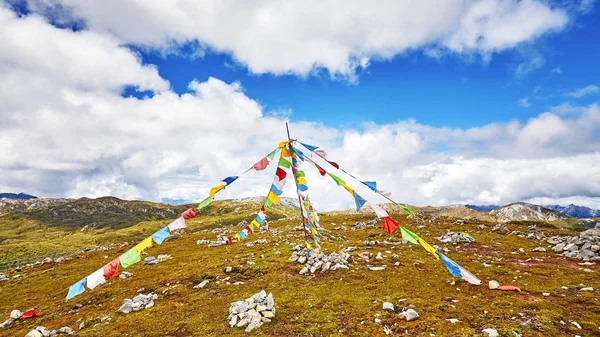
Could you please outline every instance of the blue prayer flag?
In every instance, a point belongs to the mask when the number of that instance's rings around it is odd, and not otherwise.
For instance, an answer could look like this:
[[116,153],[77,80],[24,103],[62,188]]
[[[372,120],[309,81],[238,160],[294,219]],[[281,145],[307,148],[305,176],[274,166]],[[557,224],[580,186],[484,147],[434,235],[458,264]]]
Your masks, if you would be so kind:
[[155,242],[160,245],[164,240],[170,236],[172,236],[171,235],[167,225],[161,229],[153,234],[152,237],[154,241]]
[[311,151],[316,151],[314,150],[318,149],[318,147],[310,145],[300,142],[300,144],[301,144],[305,147],[309,149]]
[[246,235],[244,231],[240,231],[239,234],[239,235],[241,239],[245,239]]
[[76,283],[71,286],[70,287],[67,295],[66,300],[68,300],[84,292],[85,290],[85,286],[87,279],[87,277],[83,278],[83,279]]
[[355,192],[354,195],[354,197],[356,205],[357,211],[361,211],[360,210],[365,203],[367,201]]
[[271,190],[275,195],[280,196],[282,194],[282,190],[280,190],[274,185],[272,185]]
[[239,177],[237,176],[232,176],[228,177],[222,180],[224,182],[228,185],[234,181]]
[[367,186],[372,190],[376,192],[378,192],[376,185],[376,182],[370,182],[366,181],[368,182],[363,182],[363,184]]
[[260,216],[256,216],[255,220],[262,226],[263,224],[264,226],[264,221]]
[[302,192],[306,191],[308,188],[307,186],[303,184],[299,184],[298,186],[298,190],[300,190]]
[[438,251],[437,252],[437,253],[451,274],[456,277],[462,277],[459,266],[453,261],[448,258]]

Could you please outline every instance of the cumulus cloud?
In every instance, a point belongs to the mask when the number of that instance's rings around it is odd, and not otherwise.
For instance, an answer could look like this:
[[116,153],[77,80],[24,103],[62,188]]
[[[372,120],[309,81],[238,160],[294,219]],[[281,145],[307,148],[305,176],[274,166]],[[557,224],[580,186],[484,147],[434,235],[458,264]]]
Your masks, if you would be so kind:
[[[546,33],[562,29],[568,22],[566,11],[536,0],[450,0],[378,1],[376,6],[357,0],[340,2],[332,0],[285,2],[273,0],[254,1],[242,4],[236,1],[132,1],[112,0],[96,1],[58,0],[63,6],[69,8],[75,18],[82,19],[90,30],[110,34],[127,43],[158,49],[167,49],[189,42],[197,42],[207,50],[230,54],[234,60],[246,66],[252,73],[293,74],[304,76],[324,70],[334,77],[355,80],[359,70],[367,67],[370,60],[387,59],[412,49],[437,50],[457,53],[483,55],[487,60],[492,53],[512,48],[521,43],[533,40]],[[32,7],[39,10],[41,0],[29,0],[37,5]]]
[[[227,82],[214,78],[189,83],[189,93],[179,95],[170,90],[168,82],[150,65],[143,65],[137,57],[120,43],[119,29],[112,37],[97,30],[75,32],[57,29],[38,16],[17,17],[9,10],[0,7],[0,44],[10,46],[12,52],[0,51],[0,190],[30,192],[41,196],[96,197],[109,194],[128,199],[160,200],[164,198],[196,201],[204,198],[212,186],[224,177],[242,172],[286,138],[284,125],[290,112],[270,111],[244,92],[243,83]],[[385,124],[366,123],[359,129],[340,130],[309,122],[291,122],[292,136],[328,150],[330,158],[363,179],[378,181],[382,189],[392,192],[395,200],[416,205],[462,203],[505,203],[521,199],[544,198],[555,200],[578,197],[600,200],[599,172],[600,152],[600,108],[593,104],[579,107],[568,106],[570,113],[561,114],[552,109],[524,122],[495,123],[467,129],[435,127],[411,120]],[[322,177],[307,165],[307,177],[312,198],[319,209],[327,210],[351,207],[353,200],[327,177]],[[219,194],[219,198],[265,195],[273,175],[273,167],[263,172],[249,174]],[[119,95],[125,85],[153,91],[153,96],[142,99]],[[362,194],[375,202],[383,201],[342,173],[336,172]],[[165,8],[166,18],[178,8]],[[293,196],[292,188],[288,186],[285,195]]]
[[566,96],[568,96],[576,98],[581,98],[588,95],[596,94],[600,93],[600,87],[599,87],[595,85],[588,85],[588,86],[566,93]]

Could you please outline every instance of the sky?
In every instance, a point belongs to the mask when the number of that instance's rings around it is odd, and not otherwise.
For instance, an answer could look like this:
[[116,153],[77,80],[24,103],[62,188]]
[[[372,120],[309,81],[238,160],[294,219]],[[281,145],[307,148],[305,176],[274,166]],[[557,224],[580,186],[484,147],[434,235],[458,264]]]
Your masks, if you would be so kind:
[[[496,204],[524,201],[545,204],[577,204],[600,209],[600,42],[600,7],[595,0],[563,1],[527,0],[452,0],[378,1],[376,5],[362,1],[243,1],[23,0],[0,1],[0,192],[26,192],[42,197],[97,197],[109,195],[121,198],[171,202],[201,201],[219,180],[243,172],[286,139],[285,122],[289,122],[292,137],[327,150],[328,158],[363,180],[375,181],[398,202],[415,205]],[[320,211],[353,207],[354,200],[330,179],[321,176],[308,164],[304,164],[311,198]],[[219,194],[218,199],[266,195],[275,167],[247,174]],[[326,167],[374,203],[386,201],[361,189],[356,181],[331,167]],[[284,195],[295,196],[295,190],[288,185]]]

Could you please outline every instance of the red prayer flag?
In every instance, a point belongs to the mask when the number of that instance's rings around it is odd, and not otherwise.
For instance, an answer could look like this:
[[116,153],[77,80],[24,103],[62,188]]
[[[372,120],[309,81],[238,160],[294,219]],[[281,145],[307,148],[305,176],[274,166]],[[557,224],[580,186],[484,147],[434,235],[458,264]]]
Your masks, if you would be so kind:
[[265,207],[263,204],[261,207],[261,211],[264,212],[265,212]]
[[21,317],[20,315],[20,320],[24,320],[38,316],[34,308],[32,308],[22,313]]
[[339,169],[339,165],[336,163],[332,161],[328,161],[329,163],[337,169]]
[[395,222],[392,218],[388,216],[389,217],[384,217],[383,220],[384,224],[383,225],[383,230],[389,233],[390,234],[392,234],[397,227],[399,226],[397,222]]
[[325,176],[327,172],[321,167],[319,165],[315,164],[315,165],[319,171],[319,173],[323,176]]
[[265,169],[269,164],[269,160],[266,156],[259,161],[253,165],[253,167],[256,171],[260,171]]
[[191,208],[182,213],[182,217],[186,220],[192,219],[196,217],[197,215],[195,208]]
[[117,275],[119,267],[119,258],[116,258],[111,262],[107,264],[103,267],[104,274],[104,278],[107,279],[114,277]]
[[287,175],[287,173],[280,167],[278,167],[276,171],[276,174],[279,179],[279,181],[283,181]]
[[252,229],[248,226],[245,228],[251,235],[253,233]]
[[228,236],[227,239],[229,243],[229,244],[233,244],[233,240],[231,236]]

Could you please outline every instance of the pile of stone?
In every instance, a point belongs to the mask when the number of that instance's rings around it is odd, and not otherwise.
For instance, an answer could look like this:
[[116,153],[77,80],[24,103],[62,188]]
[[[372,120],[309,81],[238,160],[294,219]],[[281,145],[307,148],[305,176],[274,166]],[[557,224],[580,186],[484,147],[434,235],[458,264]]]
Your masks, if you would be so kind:
[[260,327],[264,323],[270,322],[272,318],[274,318],[276,311],[274,305],[274,300],[271,292],[267,295],[265,291],[261,290],[262,291],[245,300],[232,303],[229,309],[229,314],[228,319],[230,327],[236,327],[241,328],[246,327],[245,331],[250,332],[255,329]]
[[6,274],[0,273],[0,281],[6,281],[10,279]]
[[52,337],[61,334],[73,335],[75,333],[74,332],[71,328],[67,327],[63,327],[58,330],[54,330],[50,331],[50,330],[43,326],[39,326],[32,330],[24,337]]
[[126,271],[122,271],[124,272],[120,273],[119,278],[121,279],[125,279],[129,277],[132,277],[133,275],[133,273]]
[[579,234],[579,236],[552,237],[547,239],[547,242],[554,245],[552,249],[556,252],[561,254],[566,257],[582,259],[588,261],[600,261],[600,229],[589,229]]
[[367,240],[363,242],[363,245],[367,247],[371,247],[380,245],[380,242],[376,240],[370,240],[372,241]]
[[443,243],[450,243],[454,244],[465,243],[471,243],[475,241],[476,240],[469,235],[465,233],[461,232],[451,232],[449,231],[444,235],[438,238],[439,241]]
[[208,240],[204,238],[200,240],[197,240],[196,245],[199,245],[210,244],[210,240]]
[[312,251],[307,257],[305,251],[295,251],[289,259],[291,262],[296,262],[306,265],[298,272],[302,275],[310,273],[313,274],[318,271],[323,273],[340,269],[349,269],[348,265],[350,264],[351,255],[345,251],[334,252],[328,255],[321,252]]
[[495,232],[503,233],[506,234],[510,232],[510,231],[506,225],[502,224],[496,224],[491,230]]
[[213,247],[223,245],[225,245],[229,243],[226,235],[219,235],[216,240],[217,241],[211,241],[208,245],[208,247]]
[[16,309],[10,313],[10,315],[9,319],[8,319],[2,323],[0,323],[0,328],[3,328],[11,326],[14,323],[19,320],[22,314],[22,312]]
[[136,296],[132,299],[125,299],[122,305],[117,311],[122,313],[127,314],[133,311],[138,311],[150,308],[154,306],[154,302],[157,298],[157,295],[154,293],[149,293],[148,295],[140,294]]

